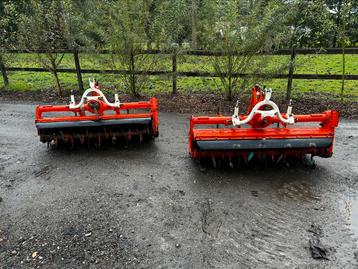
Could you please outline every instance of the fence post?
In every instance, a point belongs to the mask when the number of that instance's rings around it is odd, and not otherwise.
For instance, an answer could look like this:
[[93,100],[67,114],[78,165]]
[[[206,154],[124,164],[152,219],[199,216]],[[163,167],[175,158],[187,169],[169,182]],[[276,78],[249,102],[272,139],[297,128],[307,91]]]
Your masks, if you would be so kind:
[[286,96],[286,100],[290,100],[291,96],[292,83],[294,70],[295,64],[296,53],[296,49],[295,46],[293,46],[291,51],[291,55],[289,67],[288,79],[287,88]]
[[172,59],[172,94],[177,94],[177,50],[175,49],[173,50]]
[[78,54],[78,50],[77,46],[74,46],[73,51],[74,60],[75,64],[76,71],[78,83],[78,85],[80,92],[82,92],[84,91],[82,78],[81,71],[80,63]]
[[6,88],[9,84],[9,82],[5,67],[4,63],[3,62],[1,55],[0,58],[0,67],[3,78],[4,84]]

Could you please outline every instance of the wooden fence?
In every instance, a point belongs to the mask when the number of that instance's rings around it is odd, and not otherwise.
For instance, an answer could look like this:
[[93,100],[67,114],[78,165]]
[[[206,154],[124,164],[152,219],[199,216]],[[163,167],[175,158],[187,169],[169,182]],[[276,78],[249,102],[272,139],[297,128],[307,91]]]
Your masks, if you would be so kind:
[[[56,69],[57,72],[70,73],[76,73],[79,90],[83,91],[82,73],[98,74],[147,75],[156,76],[163,75],[172,76],[172,92],[177,93],[177,77],[218,77],[229,76],[225,73],[192,71],[177,71],[177,62],[178,52],[173,50],[169,51],[163,50],[143,50],[136,53],[138,54],[171,55],[172,69],[160,71],[138,70],[131,71],[127,70],[112,70],[82,69],[80,65],[79,54],[80,53],[112,54],[116,51],[108,50],[93,51],[89,50],[79,50],[76,47],[72,49],[64,49],[52,51],[54,53],[66,53],[73,54],[75,66],[75,68],[60,68]],[[343,54],[343,48],[310,49],[300,48],[294,48],[290,49],[281,49],[268,54],[266,53],[261,55],[291,55],[288,74],[269,74],[265,73],[253,75],[256,77],[279,79],[288,79],[286,98],[289,99],[291,95],[292,83],[293,79],[328,80],[358,80],[358,74],[294,74],[295,61],[298,54],[304,55],[323,54]],[[6,67],[0,57],[0,67],[5,87],[10,83],[7,74],[8,71],[15,72],[19,71],[34,72],[48,72],[49,70],[45,68],[19,67]],[[213,51],[195,50],[180,51],[180,55],[207,56],[228,56],[225,53]],[[49,53],[45,50],[8,50],[7,53]],[[358,54],[358,48],[344,48],[344,54]],[[252,74],[240,73],[231,73],[230,77],[244,77],[253,76]]]

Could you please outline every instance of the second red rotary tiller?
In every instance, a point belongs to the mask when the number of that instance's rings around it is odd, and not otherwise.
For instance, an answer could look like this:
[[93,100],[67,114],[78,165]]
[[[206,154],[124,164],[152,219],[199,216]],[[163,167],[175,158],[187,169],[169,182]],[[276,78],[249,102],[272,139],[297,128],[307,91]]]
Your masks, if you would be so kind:
[[[278,107],[274,102],[270,100],[272,91],[271,89],[261,89],[257,84],[252,90],[251,101],[246,115],[239,115],[239,108],[237,103],[232,116],[192,116],[190,120],[189,145],[189,151],[192,158],[196,159],[211,158],[214,166],[216,166],[218,160],[227,160],[231,168],[242,161],[247,163],[255,159],[261,159],[270,160],[275,163],[285,162],[289,159],[299,159],[311,162],[314,167],[313,157],[316,156],[327,158],[332,156],[333,152],[333,145],[335,128],[338,126],[339,116],[337,111],[329,110],[320,114],[298,115],[293,115],[291,103],[289,104],[286,113],[281,113]],[[316,123],[316,125],[308,124],[298,124],[301,123]],[[311,156],[310,160],[307,156]]]

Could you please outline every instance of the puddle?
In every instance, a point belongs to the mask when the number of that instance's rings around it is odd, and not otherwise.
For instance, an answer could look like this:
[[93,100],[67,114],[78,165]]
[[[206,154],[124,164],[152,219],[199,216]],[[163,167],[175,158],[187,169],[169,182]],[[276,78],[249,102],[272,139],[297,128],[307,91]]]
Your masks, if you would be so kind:
[[319,201],[321,197],[317,194],[316,194],[311,184],[306,183],[302,183],[288,182],[290,183],[285,183],[279,188],[276,190],[280,198],[285,197],[298,201],[314,201],[312,200]]

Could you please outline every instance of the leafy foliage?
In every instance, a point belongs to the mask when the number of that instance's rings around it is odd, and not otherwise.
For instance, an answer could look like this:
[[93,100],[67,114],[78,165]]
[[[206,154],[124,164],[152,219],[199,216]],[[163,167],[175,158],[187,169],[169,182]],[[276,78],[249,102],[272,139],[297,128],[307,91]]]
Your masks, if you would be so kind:
[[27,15],[23,14],[19,20],[19,36],[18,40],[22,47],[31,50],[36,50],[41,49],[46,50],[46,53],[37,53],[38,60],[44,68],[47,68],[53,75],[59,93],[62,94],[61,87],[57,71],[57,68],[60,64],[65,54],[57,53],[56,50],[65,48],[72,47],[76,44],[76,39],[79,33],[77,19],[72,1],[67,0],[63,1],[50,0],[44,1],[39,1],[33,0],[29,2],[29,7],[32,11]]
[[[264,57],[254,57],[257,52],[270,51],[284,47],[321,47],[342,46],[355,46],[358,42],[358,0],[198,0],[20,0],[16,1],[4,0],[0,2],[0,57],[4,59],[7,55],[1,52],[10,48],[43,49],[49,53],[38,54],[38,62],[50,71],[54,78],[57,88],[61,93],[61,86],[56,70],[63,60],[63,54],[56,53],[56,49],[71,48],[78,46],[90,49],[111,49],[115,52],[106,65],[113,69],[120,67],[127,69],[130,74],[122,77],[125,86],[134,96],[138,96],[142,90],[149,82],[148,77],[136,74],[140,70],[149,70],[160,66],[161,59],[144,55],[139,52],[144,49],[175,49],[178,53],[183,48],[216,50],[231,54],[227,57],[216,57],[212,64],[215,71],[226,75],[221,77],[218,86],[225,89],[229,99],[239,89],[244,90],[247,84],[255,80],[255,76],[239,79],[231,75],[235,73],[250,73],[257,74],[270,65],[269,60]],[[278,72],[284,65],[269,69],[268,73]]]
[[[273,50],[275,48],[279,47],[287,33],[287,28],[283,27],[285,18],[278,15],[286,11],[286,6],[280,4],[276,1],[271,1],[269,4],[264,1],[256,1],[249,10],[239,6],[240,12],[236,12],[232,2],[225,2],[225,10],[231,10],[231,13],[219,13],[216,28],[216,32],[212,33],[211,40],[212,47],[226,55],[216,57],[213,64],[216,72],[221,73],[220,80],[222,85],[226,91],[228,99],[231,99],[234,91],[240,87],[243,91],[246,86],[256,80],[255,74],[259,73],[264,67],[269,65],[269,57],[254,57],[259,53]],[[240,73],[252,74],[252,76],[241,79],[233,74]],[[274,73],[277,71],[272,69],[268,73]]]
[[98,29],[98,33],[108,48],[114,51],[114,53],[109,64],[113,70],[116,68],[118,63],[129,71],[129,75],[122,77],[126,86],[130,91],[133,96],[139,96],[139,91],[148,81],[146,76],[139,76],[135,73],[140,69],[149,69],[154,65],[156,61],[144,54],[139,53],[145,46],[146,40],[148,44],[148,35],[151,40],[150,43],[155,39],[151,28],[152,24],[150,21],[149,12],[152,7],[146,0],[124,0],[120,2],[116,1],[111,1],[98,3],[100,12],[103,12],[106,16],[106,23],[102,24],[102,27]]

